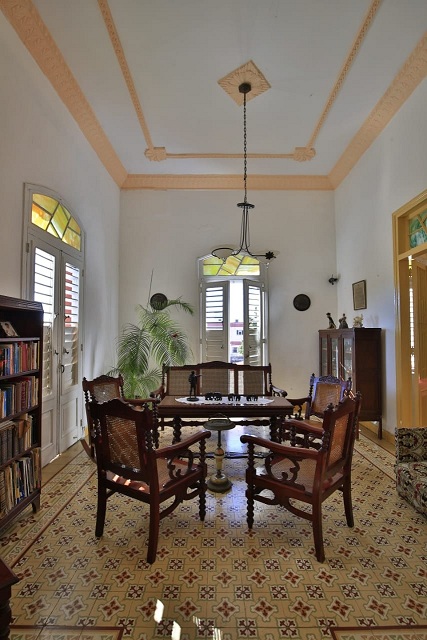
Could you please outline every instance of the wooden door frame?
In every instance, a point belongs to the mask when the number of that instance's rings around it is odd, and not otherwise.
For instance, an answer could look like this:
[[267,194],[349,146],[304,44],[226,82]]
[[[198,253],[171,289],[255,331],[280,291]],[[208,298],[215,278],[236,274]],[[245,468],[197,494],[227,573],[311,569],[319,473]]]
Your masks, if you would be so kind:
[[417,399],[413,403],[413,375],[411,371],[410,321],[409,314],[410,302],[408,285],[410,272],[409,257],[415,258],[427,252],[427,242],[414,247],[410,247],[409,236],[409,221],[414,217],[427,209],[427,189],[393,213],[393,248],[394,270],[395,300],[395,328],[396,388],[396,407],[397,427],[422,426],[417,424],[419,413],[416,409]]

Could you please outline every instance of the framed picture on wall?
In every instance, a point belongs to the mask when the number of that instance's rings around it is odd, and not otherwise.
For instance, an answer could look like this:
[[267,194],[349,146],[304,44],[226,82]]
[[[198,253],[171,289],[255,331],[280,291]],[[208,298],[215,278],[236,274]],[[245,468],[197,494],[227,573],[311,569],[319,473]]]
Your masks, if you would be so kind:
[[353,302],[354,310],[367,309],[366,288],[366,280],[362,280],[357,282],[353,283],[352,287],[353,289]]

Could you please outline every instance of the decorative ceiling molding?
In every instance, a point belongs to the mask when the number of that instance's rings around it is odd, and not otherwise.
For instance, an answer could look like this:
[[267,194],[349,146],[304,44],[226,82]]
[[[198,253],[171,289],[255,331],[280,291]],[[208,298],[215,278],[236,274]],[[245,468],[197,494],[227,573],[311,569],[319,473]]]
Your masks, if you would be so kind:
[[427,34],[425,34],[398,73],[389,88],[374,108],[362,126],[352,140],[332,170],[329,175],[333,189],[337,188],[367,150],[384,129],[420,83],[427,77]]
[[150,159],[157,160],[161,160],[165,159],[154,152],[154,146],[151,137],[136,90],[134,83],[120,40],[107,0],[98,0],[98,4],[117,58],[131,98],[140,125],[148,148],[145,155]]
[[[106,169],[118,186],[124,189],[241,189],[241,176],[201,175],[128,175],[112,146],[41,17],[31,0],[0,0],[0,8],[30,53],[59,95]],[[328,176],[250,175],[252,190],[327,190],[336,189],[419,84],[427,75],[427,35],[425,35],[405,63],[383,97],[378,103],[340,158]],[[107,0],[97,0],[105,22],[143,132],[148,148],[144,154],[152,161],[162,161],[171,158],[178,159],[211,158],[243,158],[242,154],[169,154],[164,147],[155,147],[152,142],[130,72],[110,11]],[[308,144],[302,147],[296,147],[293,153],[273,154],[248,154],[247,158],[290,159],[301,162],[309,160],[316,154],[313,145],[345,79],[378,9],[381,0],[373,0],[348,56],[337,79]]]
[[307,148],[313,148],[318,136],[335,101],[341,89],[353,63],[362,44],[381,4],[382,0],[373,0],[365,17],[348,55],[342,67],[337,80],[329,96],[323,111],[307,144]]
[[[139,189],[160,190],[242,190],[242,175],[171,175],[129,174],[121,188],[125,190]],[[333,189],[328,176],[309,176],[301,175],[297,176],[281,175],[251,175],[249,179],[251,191],[312,190],[329,191]]]
[[0,8],[30,53],[50,82],[82,131],[108,172],[116,183],[120,186],[126,178],[127,173],[120,161],[88,102],[76,81],[51,35],[36,8],[30,0],[0,0]]
[[[120,40],[117,32],[107,0],[98,0],[99,6],[134,107],[144,135],[147,146],[144,155],[150,161],[160,162],[169,159],[209,159],[243,158],[242,154],[178,153],[168,153],[165,147],[155,147],[152,141]],[[364,19],[353,44],[330,94],[325,107],[316,125],[313,133],[307,145],[295,148],[293,152],[284,153],[247,155],[251,158],[280,159],[289,159],[299,162],[311,161],[316,155],[314,144],[326,119],[349,72],[353,62],[382,1],[383,0],[372,0],[370,7]],[[239,90],[239,86],[245,82],[251,84],[251,90],[247,95],[247,101],[252,100],[272,87],[254,62],[250,60],[222,78],[217,82],[240,107],[243,103],[243,95]]]

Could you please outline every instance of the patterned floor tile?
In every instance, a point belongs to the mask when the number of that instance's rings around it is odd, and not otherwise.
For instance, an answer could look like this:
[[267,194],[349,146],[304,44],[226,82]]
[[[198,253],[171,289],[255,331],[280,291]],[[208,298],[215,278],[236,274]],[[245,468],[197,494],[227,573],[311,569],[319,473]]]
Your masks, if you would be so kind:
[[[185,504],[161,524],[159,551],[155,565],[146,563],[147,512],[145,506],[116,495],[110,502],[104,536],[98,541],[93,534],[96,511],[96,468],[82,452],[44,486],[40,514],[25,513],[0,539],[1,554],[22,580],[14,588],[12,602],[14,625],[61,625],[80,635],[63,637],[92,640],[91,630],[119,628],[125,637],[141,640],[160,638],[231,640],[247,638],[293,638],[309,640],[332,637],[332,627],[404,626],[422,624],[427,614],[427,521],[397,496],[394,486],[393,456],[362,436],[356,445],[353,475],[354,529],[347,529],[340,495],[333,495],[324,506],[324,529],[326,560],[322,565],[315,560],[311,526],[281,508],[256,507],[253,532],[247,530],[244,473],[245,459],[226,459],[227,472],[232,474],[233,486],[229,494],[208,494],[206,522],[200,524],[196,504]],[[12,636],[14,640],[32,640],[34,636]]]

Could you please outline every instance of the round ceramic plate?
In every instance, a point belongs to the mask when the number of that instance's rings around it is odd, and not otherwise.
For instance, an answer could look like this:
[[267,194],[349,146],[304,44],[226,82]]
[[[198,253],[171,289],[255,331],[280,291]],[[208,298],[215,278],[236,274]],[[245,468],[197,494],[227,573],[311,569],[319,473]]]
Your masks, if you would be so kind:
[[168,302],[167,298],[164,294],[160,293],[156,293],[152,295],[150,299],[150,303],[153,309],[157,310],[161,310],[165,308],[167,306],[167,302]]
[[298,294],[293,301],[294,308],[300,311],[304,311],[308,309],[310,307],[311,301],[309,297],[307,295],[303,294]]

